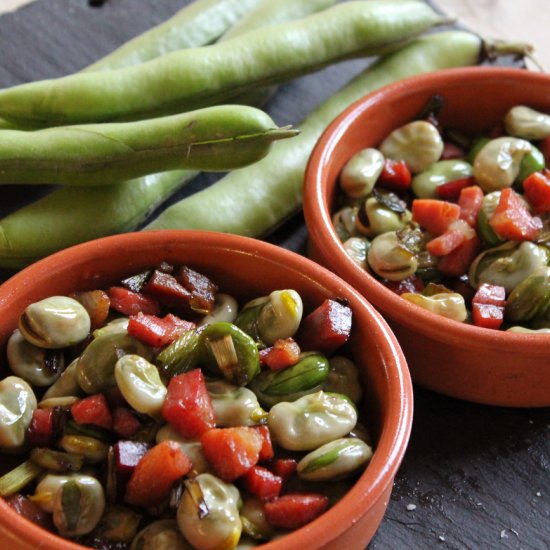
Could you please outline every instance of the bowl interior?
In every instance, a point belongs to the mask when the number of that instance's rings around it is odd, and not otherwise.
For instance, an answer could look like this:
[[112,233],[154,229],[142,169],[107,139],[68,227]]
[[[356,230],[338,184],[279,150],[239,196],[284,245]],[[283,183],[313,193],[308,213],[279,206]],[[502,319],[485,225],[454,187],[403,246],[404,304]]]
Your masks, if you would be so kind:
[[[104,288],[118,279],[164,261],[187,265],[206,274],[219,284],[221,290],[234,295],[242,306],[245,300],[265,294],[277,288],[295,288],[303,297],[305,311],[309,311],[328,297],[342,297],[349,301],[354,313],[353,333],[346,349],[360,367],[364,391],[365,416],[376,441],[376,453],[370,465],[349,494],[336,506],[316,521],[280,541],[271,542],[268,547],[281,548],[294,540],[308,548],[317,548],[335,538],[376,503],[382,491],[391,484],[408,439],[412,414],[412,391],[405,362],[395,339],[382,319],[364,299],[345,283],[328,271],[301,256],[263,242],[234,236],[192,231],[159,231],[117,236],[87,243],[59,253],[33,265],[15,276],[0,287],[0,339],[3,374],[6,374],[4,343],[17,324],[18,315],[27,305],[48,295],[65,294],[73,290]],[[48,548],[77,548],[74,544],[45,533],[18,516],[0,501],[3,514],[0,524],[10,524],[15,543],[23,539],[27,545],[46,541]]]

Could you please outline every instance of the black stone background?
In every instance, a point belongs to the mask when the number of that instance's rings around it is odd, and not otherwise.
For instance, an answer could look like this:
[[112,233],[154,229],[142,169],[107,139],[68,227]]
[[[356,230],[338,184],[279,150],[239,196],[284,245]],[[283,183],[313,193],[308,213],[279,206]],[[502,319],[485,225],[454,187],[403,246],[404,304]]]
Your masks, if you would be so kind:
[[[457,401],[415,387],[415,417],[409,448],[397,477],[386,515],[369,548],[378,550],[439,548],[452,549],[507,549],[544,550],[550,548],[550,409],[519,410],[484,406]],[[59,76],[81,69],[128,39],[170,16],[190,0],[107,0],[102,7],[92,7],[87,0],[39,0],[14,12],[0,16],[0,86],[5,87],[32,80]],[[366,59],[344,63],[296,80],[282,87],[266,108],[278,124],[297,123],[314,107],[367,65]],[[305,250],[307,235],[301,216],[296,216],[268,239],[302,254]],[[48,191],[44,188],[5,186],[0,191],[0,217]],[[207,174],[196,179],[172,199],[177,200],[215,181],[220,176]]]

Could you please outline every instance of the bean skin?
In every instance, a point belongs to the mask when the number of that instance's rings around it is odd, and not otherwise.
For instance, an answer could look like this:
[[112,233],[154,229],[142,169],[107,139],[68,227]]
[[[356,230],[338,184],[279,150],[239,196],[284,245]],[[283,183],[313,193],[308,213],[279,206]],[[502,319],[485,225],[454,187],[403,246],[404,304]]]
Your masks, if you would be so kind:
[[279,143],[266,158],[252,166],[230,173],[208,188],[176,203],[168,208],[144,229],[206,229],[256,237],[260,237],[271,231],[301,207],[303,179],[307,160],[319,136],[329,123],[350,104],[371,91],[402,78],[442,68],[475,65],[479,61],[482,43],[476,35],[461,31],[450,31],[430,35],[416,40],[401,50],[379,60],[340,91],[322,104],[299,124],[301,135],[286,143]]
[[298,131],[287,128],[278,128],[268,115],[256,108],[242,105],[219,105],[173,116],[134,122],[62,127],[27,132],[12,130],[0,131],[0,183],[23,184],[27,183],[39,184],[56,183],[68,185],[94,185],[107,184],[153,173],[184,168],[211,171],[226,171],[255,162],[267,154],[273,141],[296,135]]
[[68,124],[152,117],[223,102],[227,97],[251,87],[275,84],[293,77],[354,56],[374,55],[387,50],[390,44],[401,45],[406,40],[443,21],[426,3],[415,0],[388,1],[384,0],[344,2],[302,19],[252,31],[228,41],[198,49],[173,52],[137,66],[110,71],[77,74],[61,78],[25,84],[0,91],[0,115],[7,119],[55,124]]

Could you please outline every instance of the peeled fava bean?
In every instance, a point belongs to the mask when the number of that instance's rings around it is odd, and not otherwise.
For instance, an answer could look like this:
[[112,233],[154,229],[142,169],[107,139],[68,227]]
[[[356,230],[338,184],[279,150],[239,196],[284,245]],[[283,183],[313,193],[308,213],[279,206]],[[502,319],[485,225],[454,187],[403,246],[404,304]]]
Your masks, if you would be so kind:
[[102,516],[105,509],[105,498],[102,485],[94,477],[83,475],[70,479],[57,490],[53,505],[53,523],[62,536],[71,537],[89,534],[97,525]]
[[293,402],[281,402],[272,407],[268,416],[268,423],[272,437],[280,446],[288,450],[304,451],[316,449],[322,445],[347,434],[352,430],[357,422],[357,412],[351,401],[345,396],[318,391],[319,392],[302,397]]
[[359,231],[369,237],[373,237],[391,231],[397,231],[405,227],[411,220],[411,214],[409,210],[402,212],[396,212],[381,202],[376,197],[371,197],[366,200],[357,218],[357,225]]
[[312,352],[302,353],[299,360],[295,365],[279,370],[264,370],[251,382],[251,387],[263,404],[268,407],[284,401],[293,401],[305,395],[317,392],[329,374],[329,362],[324,355]]
[[358,235],[356,224],[356,222],[358,211],[358,207],[354,206],[346,206],[335,213],[332,218],[332,222],[339,239],[343,242],[350,238]]
[[510,109],[504,117],[504,123],[506,131],[509,135],[527,140],[540,140],[550,136],[550,116],[523,105],[519,105]]
[[473,166],[473,174],[477,182],[482,189],[486,193],[511,187],[519,175],[523,158],[532,150],[531,144],[526,140],[510,137],[502,137],[491,140],[484,145],[475,158]]
[[15,375],[36,386],[42,387],[52,385],[59,377],[63,371],[64,365],[64,359],[63,354],[54,350],[47,350],[30,343],[24,338],[19,330],[15,330],[11,337],[9,338],[7,346],[7,357],[10,368]]
[[122,357],[117,361],[114,372],[118,388],[128,403],[137,411],[154,417],[159,414],[165,400],[167,390],[162,381],[157,367],[145,359],[137,355],[130,354]]
[[413,178],[411,187],[415,196],[422,199],[431,198],[438,198],[437,187],[446,183],[457,180],[471,177],[473,168],[468,162],[461,160],[443,160],[434,163]]
[[352,474],[367,463],[371,458],[373,454],[372,448],[360,439],[348,437],[350,438],[340,438],[325,444],[309,453],[298,462],[297,469],[298,476],[303,479],[314,481],[323,481],[345,477]]
[[370,244],[366,238],[358,237],[351,237],[344,242],[343,246],[348,256],[358,265],[364,269],[368,268],[367,267],[367,255]]
[[34,392],[28,383],[24,380],[15,376],[10,376],[0,381],[0,447],[6,449],[16,449],[22,446],[25,440],[25,435],[28,427],[32,419],[33,414],[37,407],[37,401]]
[[400,296],[408,301],[417,305],[427,310],[452,320],[462,322],[466,320],[468,315],[463,296],[457,293],[444,292],[429,296],[425,296],[421,294],[411,293],[404,293]]
[[198,337],[197,352],[200,357],[201,364],[209,371],[217,375],[220,374],[230,382],[239,385],[244,385],[251,381],[260,371],[259,352],[256,344],[251,336],[232,323],[217,322],[205,326]]
[[276,340],[288,338],[294,336],[298,329],[303,315],[303,304],[300,296],[294,289],[274,290],[269,296],[259,298],[246,304],[236,320],[237,325],[256,340],[267,346],[273,345]]
[[211,550],[217,548],[231,549],[236,547],[241,535],[242,527],[239,512],[240,493],[236,487],[210,474],[206,473],[185,482],[186,487],[178,507],[177,520],[180,531],[188,542],[197,550]]
[[550,320],[550,267],[546,266],[540,268],[523,280],[520,284],[516,286],[507,299],[505,309],[505,316],[509,321],[516,322],[522,322],[531,321],[539,318]]
[[540,268],[549,264],[550,256],[548,249],[531,242],[525,241],[520,244],[507,242],[502,246],[484,251],[474,259],[469,271],[469,281],[475,288],[484,283],[496,285],[504,287],[507,294],[509,293],[526,278]]
[[148,360],[152,358],[152,351],[148,346],[128,335],[126,331],[122,332],[115,331],[103,334],[93,339],[81,354],[77,364],[77,380],[82,390],[89,394],[99,393],[110,389],[116,386],[115,371],[115,366],[122,354],[134,354]]
[[370,268],[378,275],[383,278],[394,281],[399,281],[407,278],[415,273],[418,267],[418,260],[415,254],[404,245],[400,240],[396,232],[389,232],[378,236],[373,239],[369,248],[367,256],[367,260]]
[[357,367],[354,362],[347,358],[342,356],[335,356],[329,359],[329,370],[328,375],[323,385],[323,390],[327,392],[338,393],[348,396],[355,403],[359,402],[362,396],[362,390],[359,378],[359,372]]
[[180,531],[176,520],[158,520],[148,525],[135,536],[129,550],[192,550],[192,546],[185,540]]
[[345,165],[340,175],[340,185],[343,191],[349,196],[353,198],[359,198],[364,197],[371,193],[374,187],[376,182],[382,171],[384,166],[384,157],[381,152],[376,149],[370,148],[366,148],[353,155],[351,159]]
[[258,400],[254,392],[247,388],[234,385],[224,381],[218,380],[214,381],[207,381],[206,384],[214,410],[216,426],[221,427],[250,426],[255,425],[265,417],[267,413],[260,407]]
[[67,347],[83,341],[90,334],[91,321],[88,313],[84,307],[74,299],[64,296],[53,296],[29,305],[24,311],[19,320],[19,329],[26,340],[37,346],[49,349],[55,349]]
[[440,159],[444,148],[444,143],[438,130],[432,123],[422,120],[417,120],[404,125],[390,133],[385,139],[380,146],[381,153],[386,157],[395,160],[404,160],[412,173],[417,173],[421,172]]
[[82,474],[68,474],[64,475],[52,474],[46,474],[39,482],[36,487],[32,500],[43,510],[48,513],[53,513],[54,505],[54,501],[58,491],[62,485]]

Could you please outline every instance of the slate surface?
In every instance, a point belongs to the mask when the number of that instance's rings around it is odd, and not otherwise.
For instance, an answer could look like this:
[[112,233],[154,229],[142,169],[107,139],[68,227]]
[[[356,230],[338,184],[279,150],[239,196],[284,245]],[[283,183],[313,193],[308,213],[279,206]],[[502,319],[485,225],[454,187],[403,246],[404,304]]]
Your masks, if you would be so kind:
[[[415,419],[409,448],[397,478],[386,516],[369,548],[378,550],[439,548],[452,549],[507,549],[544,550],[550,548],[550,409],[522,410],[488,407],[457,401],[415,388]],[[172,15],[187,0],[109,0],[101,7],[90,7],[87,0],[38,0],[16,12],[0,17],[0,86],[8,86],[31,80],[58,76],[80,69],[105,54],[124,41]],[[278,124],[295,123],[316,105],[367,65],[365,59],[346,63],[297,80],[283,87],[268,105],[267,109]],[[307,236],[301,217],[297,215],[269,240],[302,253]],[[2,187],[0,198],[0,215],[4,215],[47,190]],[[177,195],[178,199],[207,185],[220,176],[207,176],[196,180]]]

